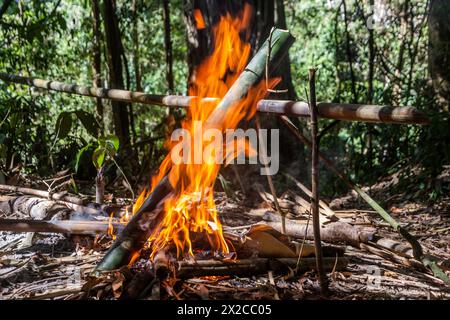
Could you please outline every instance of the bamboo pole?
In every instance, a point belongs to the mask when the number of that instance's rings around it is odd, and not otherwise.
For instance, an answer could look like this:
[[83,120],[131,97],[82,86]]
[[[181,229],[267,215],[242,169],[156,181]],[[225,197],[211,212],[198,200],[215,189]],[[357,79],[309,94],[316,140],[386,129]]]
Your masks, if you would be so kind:
[[316,264],[322,295],[327,295],[328,291],[328,282],[323,265],[323,257],[320,231],[319,208],[319,173],[318,160],[319,146],[318,133],[317,112],[315,81],[315,69],[309,69],[309,99],[311,120],[310,121],[312,141],[311,152],[312,150],[311,179],[311,210],[313,221],[314,242],[315,250]]
[[[0,73],[0,79],[4,81],[21,84],[43,89],[105,99],[150,105],[156,105],[170,107],[185,108],[189,107],[190,103],[198,97],[191,96],[146,94],[148,93],[116,89],[98,88],[78,85],[30,77]],[[318,117],[328,119],[334,119],[346,121],[358,121],[378,123],[409,124],[428,124],[429,120],[425,114],[415,108],[407,106],[396,107],[380,105],[352,104],[333,103],[323,102],[317,104],[318,110]],[[263,113],[271,113],[281,115],[287,115],[301,117],[308,117],[310,116],[308,103],[301,101],[279,100],[260,100],[257,105],[257,111]],[[202,99],[205,101],[217,101],[220,99],[211,97]]]
[[[118,237],[97,267],[95,272],[111,270],[116,269],[129,263],[131,259],[142,247],[154,229],[162,219],[164,215],[164,211],[162,207],[155,210],[164,198],[174,193],[177,186],[173,186],[174,181],[170,181],[171,172],[177,167],[173,167],[163,179],[158,183],[153,192],[145,201]],[[223,129],[224,120],[228,113],[234,112],[234,106],[248,93],[249,89],[257,83],[263,76],[267,66],[266,59],[269,46],[271,46],[271,54],[268,62],[271,69],[276,68],[279,62],[292,44],[294,40],[293,36],[287,30],[275,29],[272,34],[271,43],[267,40],[261,47],[210,115],[204,124],[206,128],[214,128]]]

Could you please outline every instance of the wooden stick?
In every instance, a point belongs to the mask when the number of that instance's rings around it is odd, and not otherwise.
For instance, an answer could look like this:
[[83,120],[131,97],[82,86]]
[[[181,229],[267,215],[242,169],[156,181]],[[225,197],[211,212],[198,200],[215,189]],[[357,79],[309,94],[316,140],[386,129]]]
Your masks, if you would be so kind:
[[311,179],[311,209],[313,224],[314,242],[315,248],[316,264],[322,295],[327,295],[328,291],[328,281],[323,266],[323,257],[320,231],[319,208],[319,172],[318,161],[319,143],[317,135],[318,135],[317,112],[315,84],[315,69],[309,69],[309,98],[311,119],[310,124],[311,128],[312,144],[311,148],[312,152]]
[[[91,97],[151,105],[156,105],[169,107],[188,108],[192,101],[199,98],[193,96],[165,95],[150,94],[125,90],[89,87],[75,84],[70,84],[54,81],[16,75],[12,75],[4,73],[0,73],[0,80],[36,87],[43,89]],[[395,107],[382,105],[348,104],[323,102],[318,104],[318,115],[320,118],[344,120],[345,121],[360,121],[378,123],[411,124],[429,124],[429,120],[425,114],[415,108],[407,106]],[[301,117],[310,117],[309,107],[307,103],[302,101],[278,100],[260,100],[257,105],[258,112]],[[218,98],[211,97],[209,98],[204,98],[203,101],[218,101]]]
[[[227,275],[236,276],[254,275],[267,273],[269,271],[286,271],[295,269],[297,265],[297,258],[281,258],[277,259],[259,258],[245,259],[233,261],[207,260],[202,260],[191,262],[186,261],[178,262],[177,270],[175,275],[180,278],[187,278],[203,276],[223,276]],[[330,273],[336,264],[335,270],[341,270],[345,269],[348,263],[347,259],[343,257],[326,257],[322,259],[323,265],[323,270]],[[312,270],[316,270],[316,265],[315,258],[302,258],[298,266],[297,272],[300,273]]]

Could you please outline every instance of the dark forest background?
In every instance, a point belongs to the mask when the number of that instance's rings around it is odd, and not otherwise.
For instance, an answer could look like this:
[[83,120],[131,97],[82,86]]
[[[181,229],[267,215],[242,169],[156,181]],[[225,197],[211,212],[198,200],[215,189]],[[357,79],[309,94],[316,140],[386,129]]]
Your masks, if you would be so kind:
[[[450,127],[449,106],[450,84],[450,2],[446,0],[376,0],[258,1],[246,1],[254,7],[251,43],[256,49],[268,35],[273,25],[290,30],[297,39],[279,73],[284,77],[279,88],[288,89],[288,93],[276,94],[277,98],[306,100],[308,69],[313,66],[318,68],[317,88],[318,100],[323,101],[413,106],[427,113],[432,122],[429,126],[391,125],[321,121],[320,126],[324,131],[321,141],[321,150],[336,162],[337,166],[362,185],[370,185],[384,177],[394,175],[398,178],[397,188],[408,195],[433,201],[449,192],[449,186],[441,183],[440,177],[450,164]],[[189,74],[211,49],[211,28],[221,14],[238,12],[245,1],[230,1],[58,0],[1,0],[0,5],[0,72],[102,87],[119,88],[162,94],[186,94]],[[183,116],[184,111],[102,100],[44,91],[0,81],[0,183],[6,183],[17,171],[46,177],[66,169],[76,173],[75,178],[89,180],[97,176],[91,155],[106,135],[113,134],[117,137],[120,147],[115,159],[135,189],[156,170],[167,151],[164,146],[165,138]],[[305,176],[308,171],[309,151],[293,139],[274,117],[265,117],[263,125],[281,128],[282,170]],[[321,191],[330,197],[347,191],[345,186],[325,170],[321,170]],[[109,184],[116,181],[121,175],[115,163],[110,161],[103,168]],[[206,29],[196,30],[193,16],[193,9],[200,9],[206,22]],[[308,133],[307,121],[301,120],[297,123]],[[280,176],[276,183],[283,185],[284,179]]]

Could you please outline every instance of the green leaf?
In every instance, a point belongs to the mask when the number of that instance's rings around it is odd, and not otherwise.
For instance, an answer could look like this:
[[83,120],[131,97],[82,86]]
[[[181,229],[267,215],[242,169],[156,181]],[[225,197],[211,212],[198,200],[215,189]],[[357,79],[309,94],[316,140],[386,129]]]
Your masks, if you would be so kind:
[[93,114],[87,112],[83,110],[78,110],[74,112],[85,128],[88,132],[90,134],[95,137],[97,137],[98,136],[99,126]]
[[111,144],[115,150],[117,152],[119,148],[119,141],[118,137],[112,134],[106,137],[106,140],[107,144]]
[[81,157],[84,153],[84,152],[90,148],[92,144],[89,144],[79,150],[76,156],[75,171],[76,172],[78,172],[79,165]]
[[102,166],[104,162],[106,153],[106,150],[103,148],[99,147],[94,150],[92,158],[94,166],[99,170]]
[[103,148],[106,151],[110,157],[114,157],[117,152],[119,148],[119,139],[114,135],[112,134],[105,137],[99,137],[98,140],[99,148]]
[[218,178],[220,182],[222,187],[228,198],[236,199],[235,198],[235,196],[233,190],[232,190],[229,182],[219,173],[218,176]]

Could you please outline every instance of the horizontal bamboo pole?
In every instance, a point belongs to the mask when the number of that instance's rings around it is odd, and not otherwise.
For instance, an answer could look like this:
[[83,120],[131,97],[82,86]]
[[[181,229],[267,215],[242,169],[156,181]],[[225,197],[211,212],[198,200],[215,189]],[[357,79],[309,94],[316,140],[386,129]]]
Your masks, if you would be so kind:
[[[48,90],[99,98],[151,105],[187,108],[193,100],[198,98],[194,96],[170,95],[158,95],[118,89],[97,88],[35,78],[0,73],[0,80],[26,85]],[[429,120],[425,114],[415,108],[407,106],[396,107],[380,105],[352,104],[334,103],[323,102],[317,104],[318,110],[318,116],[322,118],[349,121],[358,121],[378,123],[415,124],[428,124]],[[300,101],[278,100],[260,100],[257,105],[258,112],[301,117],[308,117],[310,116],[308,103]],[[220,100],[217,98],[205,98],[202,100],[212,102]]]

